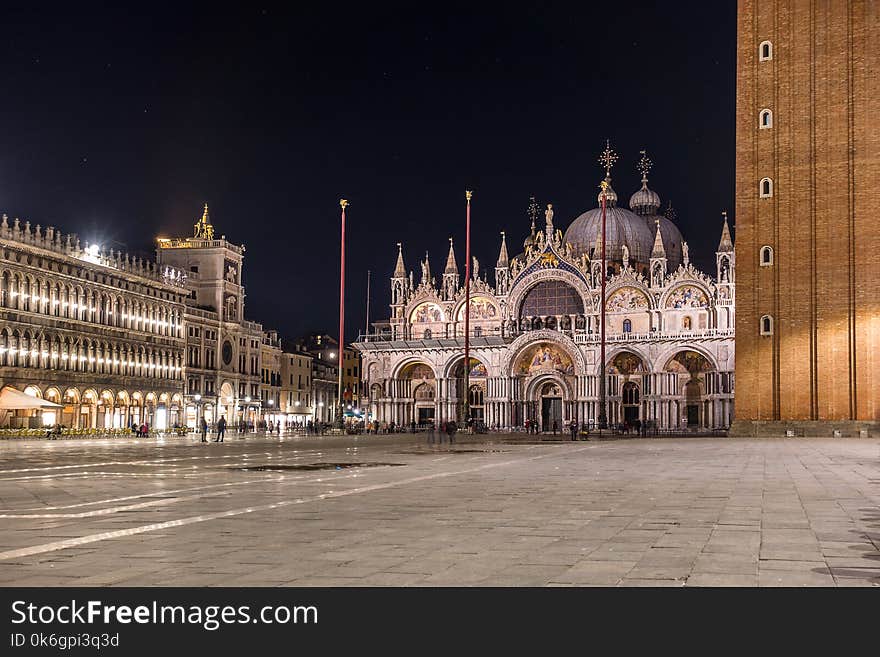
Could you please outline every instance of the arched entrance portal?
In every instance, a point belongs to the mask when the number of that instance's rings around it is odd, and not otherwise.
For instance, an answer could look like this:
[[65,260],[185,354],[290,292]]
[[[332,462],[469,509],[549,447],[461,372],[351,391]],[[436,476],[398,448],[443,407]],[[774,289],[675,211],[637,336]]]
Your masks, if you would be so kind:
[[638,429],[644,418],[641,406],[641,388],[649,374],[643,360],[639,355],[629,351],[621,351],[612,358],[607,369],[610,384],[609,389],[609,421],[616,425],[622,424],[629,428]]
[[633,426],[639,418],[639,390],[637,385],[633,381],[628,381],[623,385],[622,398],[624,421],[628,426]]
[[563,423],[563,398],[562,391],[558,384],[554,382],[549,382],[540,387],[539,399],[541,416],[541,430],[545,432],[561,430]]
[[517,357],[513,369],[513,374],[520,377],[523,393],[522,415],[515,413],[514,421],[534,427],[538,427],[543,431],[551,431],[555,420],[560,431],[565,422],[577,417],[576,403],[572,398],[574,367],[573,360],[565,348],[555,342],[543,340],[527,345]]
[[713,422],[706,382],[707,378],[714,369],[712,363],[701,353],[690,350],[683,350],[675,354],[667,363],[664,370],[675,376],[680,397],[675,403],[677,407],[669,409],[669,416],[672,421],[688,428],[706,427],[711,426]]
[[437,383],[434,371],[428,364],[420,362],[413,362],[402,368],[398,376],[397,392],[399,397],[407,401],[399,411],[397,422],[405,425],[414,422],[419,425],[433,425],[436,414]]
[[236,392],[231,382],[225,381],[221,384],[216,411],[216,414],[211,413],[209,416],[207,405],[203,405],[199,410],[199,414],[205,417],[206,420],[211,426],[218,421],[220,417],[224,417],[228,425],[234,424],[238,424],[241,418],[236,415]]
[[[485,399],[487,392],[487,370],[485,365],[476,358],[471,357],[468,375],[468,408],[470,420],[480,423],[485,422]],[[464,400],[464,361],[462,357],[456,365],[452,375],[455,380],[456,388],[456,400]],[[463,403],[456,414],[458,421],[465,421]]]

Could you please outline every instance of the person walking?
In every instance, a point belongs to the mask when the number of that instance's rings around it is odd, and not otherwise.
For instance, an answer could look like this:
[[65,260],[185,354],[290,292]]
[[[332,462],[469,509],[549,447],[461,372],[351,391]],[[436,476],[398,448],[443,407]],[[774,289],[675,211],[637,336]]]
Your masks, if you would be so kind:
[[552,431],[554,436],[557,435],[559,429],[559,425],[558,421],[554,419],[552,426]]
[[576,420],[572,420],[570,424],[571,440],[576,442],[577,438],[578,424]]
[[213,442],[223,442],[226,426],[226,421],[224,416],[221,416],[217,423],[217,437]]
[[207,437],[206,439],[208,429],[208,425],[206,419],[202,416],[200,423],[201,438],[201,442],[207,442]]
[[447,422],[447,432],[449,439],[450,444],[454,444],[454,440],[455,434],[457,430],[457,424],[454,420]]

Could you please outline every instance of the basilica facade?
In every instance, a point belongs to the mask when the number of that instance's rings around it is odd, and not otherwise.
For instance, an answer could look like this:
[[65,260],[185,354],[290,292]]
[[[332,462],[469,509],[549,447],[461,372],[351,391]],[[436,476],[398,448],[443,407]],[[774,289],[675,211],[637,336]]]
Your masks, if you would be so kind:
[[[462,419],[466,393],[471,417],[492,428],[511,429],[535,422],[543,431],[574,421],[594,427],[599,418],[600,376],[605,373],[608,423],[664,429],[726,429],[733,418],[735,294],[735,251],[725,215],[712,275],[695,268],[672,213],[660,214],[660,196],[648,187],[649,161],[643,152],[639,166],[643,184],[629,199],[629,210],[619,204],[609,174],[615,157],[607,147],[604,155],[606,191],[600,193],[596,207],[578,216],[564,232],[555,227],[552,205],[546,206],[543,230],[537,229],[541,213],[533,198],[530,208],[531,227],[520,254],[510,257],[504,232],[492,285],[474,258],[470,288],[470,355],[467,392],[464,388],[464,343],[465,295],[452,242],[440,281],[433,276],[427,257],[422,263],[419,283],[405,267],[401,247],[391,282],[390,319],[373,324],[376,330],[354,344],[363,356],[364,389],[370,419],[399,424],[429,424]],[[603,274],[605,278],[605,363],[601,361],[600,327]],[[605,197],[606,271],[602,272],[602,193]]]

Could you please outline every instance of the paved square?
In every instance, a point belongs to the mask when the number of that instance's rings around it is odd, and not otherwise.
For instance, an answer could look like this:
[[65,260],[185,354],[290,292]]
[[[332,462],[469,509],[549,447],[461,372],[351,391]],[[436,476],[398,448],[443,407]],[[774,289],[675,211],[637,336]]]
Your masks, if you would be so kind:
[[409,586],[880,586],[880,441],[873,439],[636,439],[602,442],[540,442],[520,436],[460,437],[456,444],[429,444],[423,435],[227,440],[224,444],[202,444],[189,439],[28,441],[0,441],[0,586],[174,585]]

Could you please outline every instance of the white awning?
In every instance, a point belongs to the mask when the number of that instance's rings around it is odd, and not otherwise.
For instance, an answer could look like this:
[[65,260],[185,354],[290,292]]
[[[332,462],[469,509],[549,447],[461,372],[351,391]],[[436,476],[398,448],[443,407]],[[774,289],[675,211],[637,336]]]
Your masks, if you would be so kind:
[[7,386],[0,391],[0,410],[13,410],[26,409],[49,408],[64,408],[61,404],[55,403],[32,396],[19,391],[11,387]]

